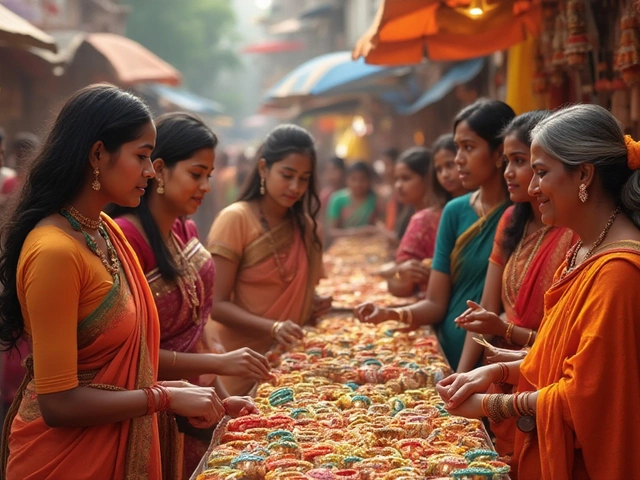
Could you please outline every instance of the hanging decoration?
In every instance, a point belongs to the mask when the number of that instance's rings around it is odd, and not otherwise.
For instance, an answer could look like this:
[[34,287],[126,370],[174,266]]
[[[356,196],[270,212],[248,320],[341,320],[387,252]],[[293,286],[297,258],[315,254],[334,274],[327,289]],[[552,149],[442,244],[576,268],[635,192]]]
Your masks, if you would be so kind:
[[569,0],[567,4],[567,26],[569,34],[564,51],[564,55],[569,66],[579,68],[583,66],[587,63],[587,54],[591,49],[587,35],[585,15],[585,5],[584,0]]
[[636,12],[630,3],[621,17],[621,29],[620,42],[615,57],[614,67],[620,72],[622,78],[626,85],[631,86],[640,83],[640,57],[639,53],[640,47],[637,30],[639,24]]
[[560,8],[555,19],[555,27],[552,42],[552,49],[551,66],[552,70],[550,79],[552,86],[561,86],[564,82],[564,76],[563,69],[567,63],[564,55],[566,32],[565,27],[566,23],[563,11]]

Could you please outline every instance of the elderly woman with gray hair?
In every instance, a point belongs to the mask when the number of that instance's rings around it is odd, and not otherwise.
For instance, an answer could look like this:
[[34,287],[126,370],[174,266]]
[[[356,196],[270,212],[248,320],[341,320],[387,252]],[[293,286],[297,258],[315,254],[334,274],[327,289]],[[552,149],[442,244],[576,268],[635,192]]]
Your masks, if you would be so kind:
[[[637,373],[640,362],[640,295],[628,286],[640,284],[640,144],[625,134],[616,119],[604,108],[593,105],[578,105],[561,110],[539,123],[532,133],[531,160],[534,176],[528,191],[536,197],[544,224],[570,228],[581,238],[570,252],[545,297],[545,316],[536,342],[524,361],[486,366],[468,373],[453,375],[439,383],[437,388],[450,413],[471,417],[488,417],[496,423],[511,417],[517,417],[516,445],[512,466],[519,480],[538,479],[547,480],[625,478],[632,472],[640,471],[640,456],[636,453],[640,440],[640,377]],[[509,395],[484,395],[491,382],[517,385],[517,393]]]

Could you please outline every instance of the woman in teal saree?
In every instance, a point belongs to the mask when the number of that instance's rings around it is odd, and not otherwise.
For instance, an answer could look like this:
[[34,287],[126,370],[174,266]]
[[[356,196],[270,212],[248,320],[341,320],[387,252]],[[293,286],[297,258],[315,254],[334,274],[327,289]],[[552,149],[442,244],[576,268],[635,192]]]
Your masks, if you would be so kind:
[[509,106],[499,101],[482,99],[467,107],[458,114],[454,122],[454,139],[458,150],[455,159],[463,186],[477,191],[450,201],[444,208],[439,227],[431,273],[425,299],[409,307],[398,309],[384,308],[368,303],[356,307],[356,314],[361,321],[376,323],[391,319],[407,322],[412,327],[431,324],[435,327],[442,347],[452,368],[456,370],[463,347],[466,333],[453,322],[467,307],[466,301],[470,299],[477,301],[481,299],[488,262],[498,222],[508,204],[507,192],[503,177],[503,162],[501,130],[516,115]]

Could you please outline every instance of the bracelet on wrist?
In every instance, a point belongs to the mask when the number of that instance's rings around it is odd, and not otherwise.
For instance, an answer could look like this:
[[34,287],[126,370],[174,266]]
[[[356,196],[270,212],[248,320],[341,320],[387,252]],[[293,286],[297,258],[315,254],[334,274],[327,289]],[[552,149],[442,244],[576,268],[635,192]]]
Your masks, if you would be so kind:
[[515,326],[516,325],[512,322],[508,322],[507,327],[505,334],[505,339],[509,345],[513,345],[512,338],[513,330]]
[[280,321],[275,321],[272,326],[270,331],[270,335],[272,338],[276,338],[275,337],[282,324],[282,322]]

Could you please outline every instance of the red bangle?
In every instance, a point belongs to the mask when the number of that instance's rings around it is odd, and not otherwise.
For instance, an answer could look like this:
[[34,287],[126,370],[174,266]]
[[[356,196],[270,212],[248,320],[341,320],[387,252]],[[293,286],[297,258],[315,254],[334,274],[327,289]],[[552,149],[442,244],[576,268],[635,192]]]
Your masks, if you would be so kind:
[[146,415],[150,415],[156,412],[156,406],[155,395],[151,387],[147,387],[142,389],[145,394],[146,394],[147,398],[147,408]]
[[156,411],[161,412],[169,411],[171,404],[171,395],[168,389],[162,385],[156,384],[151,389],[158,392],[160,399],[160,403],[157,407]]

